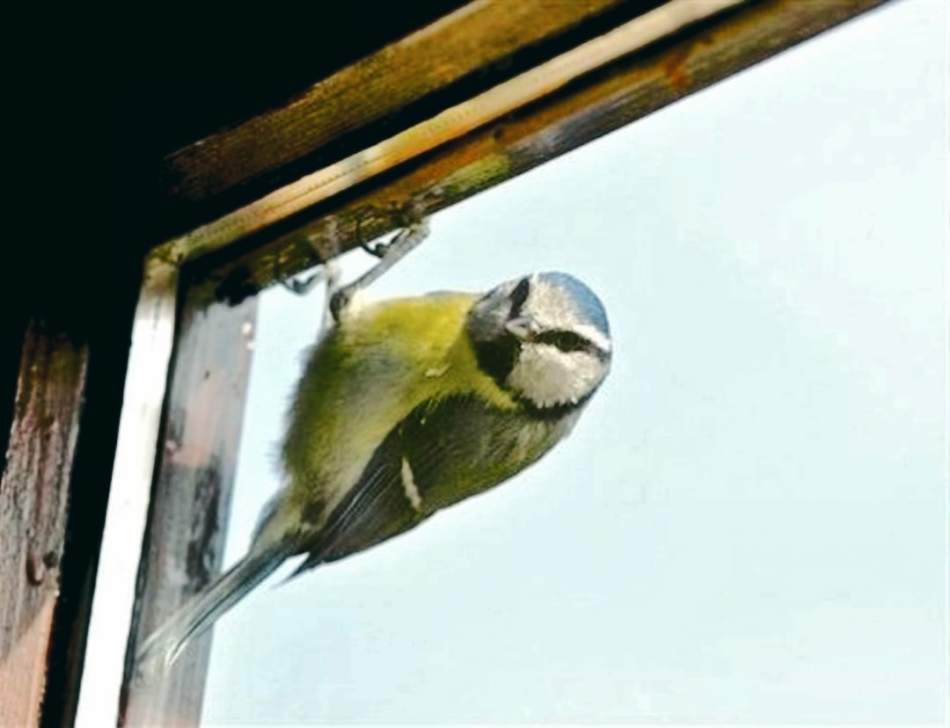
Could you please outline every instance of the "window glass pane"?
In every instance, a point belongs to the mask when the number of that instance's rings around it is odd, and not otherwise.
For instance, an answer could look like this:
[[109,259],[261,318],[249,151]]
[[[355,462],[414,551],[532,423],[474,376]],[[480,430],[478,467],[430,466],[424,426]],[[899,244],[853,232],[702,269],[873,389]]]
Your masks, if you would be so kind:
[[[920,0],[891,5],[436,216],[430,240],[371,288],[374,298],[444,289],[481,291],[530,271],[564,270],[587,282],[605,301],[615,342],[613,371],[568,440],[512,482],[439,514],[404,536],[281,585],[260,587],[218,622],[203,713],[207,723],[283,723],[567,721],[885,722],[940,721],[945,689],[944,329],[946,190],[944,4]],[[255,349],[225,561],[244,554],[260,508],[280,484],[276,458],[287,403],[320,319],[323,291],[300,298],[276,287],[261,294]],[[369,260],[360,252],[344,261],[346,279]]]

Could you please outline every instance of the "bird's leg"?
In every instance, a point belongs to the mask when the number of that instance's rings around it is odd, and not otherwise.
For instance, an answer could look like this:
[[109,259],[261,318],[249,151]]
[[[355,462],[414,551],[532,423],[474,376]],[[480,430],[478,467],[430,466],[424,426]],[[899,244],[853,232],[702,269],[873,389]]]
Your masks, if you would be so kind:
[[428,221],[424,218],[411,219],[411,222],[387,242],[367,243],[360,240],[360,246],[367,252],[380,259],[378,263],[354,281],[345,285],[339,285],[339,269],[329,261],[322,264],[320,268],[310,275],[297,278],[289,277],[280,279],[281,284],[288,290],[301,296],[309,292],[319,283],[326,282],[326,301],[322,323],[324,328],[339,320],[340,315],[357,292],[369,286],[406,255],[425,240],[429,232]]
[[326,282],[326,289],[323,313],[321,320],[321,331],[325,331],[329,329],[336,320],[332,310],[332,303],[335,295],[340,289],[339,279],[340,277],[340,271],[338,265],[332,260],[325,262],[321,270],[323,277]]
[[296,295],[307,295],[319,284],[325,282],[326,286],[326,296],[320,321],[320,327],[317,333],[319,338],[321,332],[327,330],[332,324],[334,319],[330,312],[330,303],[332,295],[338,288],[339,269],[333,262],[333,255],[339,254],[339,247],[334,242],[330,243],[335,251],[328,260],[324,259],[325,250],[317,246],[313,239],[308,238],[307,242],[316,254],[317,261],[316,268],[311,274],[295,276],[289,275],[281,275],[275,262],[275,278],[283,288]]
[[401,230],[388,243],[375,245],[371,248],[364,246],[367,251],[380,258],[378,263],[354,281],[333,291],[328,291],[330,312],[334,320],[338,321],[341,313],[352,299],[354,294],[370,285],[425,240],[429,232],[428,220],[424,218],[413,222]]

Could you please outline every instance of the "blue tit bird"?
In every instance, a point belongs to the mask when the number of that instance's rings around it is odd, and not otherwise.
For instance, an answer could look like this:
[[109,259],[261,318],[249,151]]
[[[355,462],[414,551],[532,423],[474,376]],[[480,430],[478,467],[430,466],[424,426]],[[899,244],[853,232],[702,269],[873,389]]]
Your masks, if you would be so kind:
[[358,296],[346,301],[310,356],[293,398],[281,454],[285,485],[262,512],[249,552],[153,634],[139,653],[140,664],[154,658],[169,666],[190,638],[204,630],[292,555],[308,555],[294,574],[357,553],[417,526],[440,510],[502,483],[539,459],[568,434],[610,370],[611,342],[606,311],[597,296],[579,280],[565,273],[547,271],[503,283],[486,294],[442,293],[363,304]]

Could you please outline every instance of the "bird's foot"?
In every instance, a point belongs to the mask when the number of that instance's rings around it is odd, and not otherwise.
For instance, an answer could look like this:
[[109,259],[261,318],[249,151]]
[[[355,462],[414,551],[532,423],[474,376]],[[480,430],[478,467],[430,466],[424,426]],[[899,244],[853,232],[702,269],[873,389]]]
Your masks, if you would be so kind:
[[334,320],[338,321],[340,316],[357,292],[369,286],[425,240],[429,233],[428,218],[414,218],[388,241],[371,244],[360,243],[364,250],[379,258],[379,262],[356,280],[332,292],[329,307]]

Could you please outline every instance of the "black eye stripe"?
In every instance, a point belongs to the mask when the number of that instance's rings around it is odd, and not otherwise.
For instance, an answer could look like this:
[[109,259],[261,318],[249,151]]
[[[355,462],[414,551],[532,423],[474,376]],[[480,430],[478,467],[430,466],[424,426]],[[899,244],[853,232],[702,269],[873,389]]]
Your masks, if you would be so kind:
[[592,342],[575,332],[564,330],[549,330],[540,333],[535,336],[533,340],[539,343],[550,344],[562,351],[569,352],[583,350],[594,350],[595,348]]
[[610,354],[587,338],[573,331],[553,329],[542,332],[532,337],[531,342],[551,345],[566,353],[577,351],[583,351],[605,362],[610,359]]

